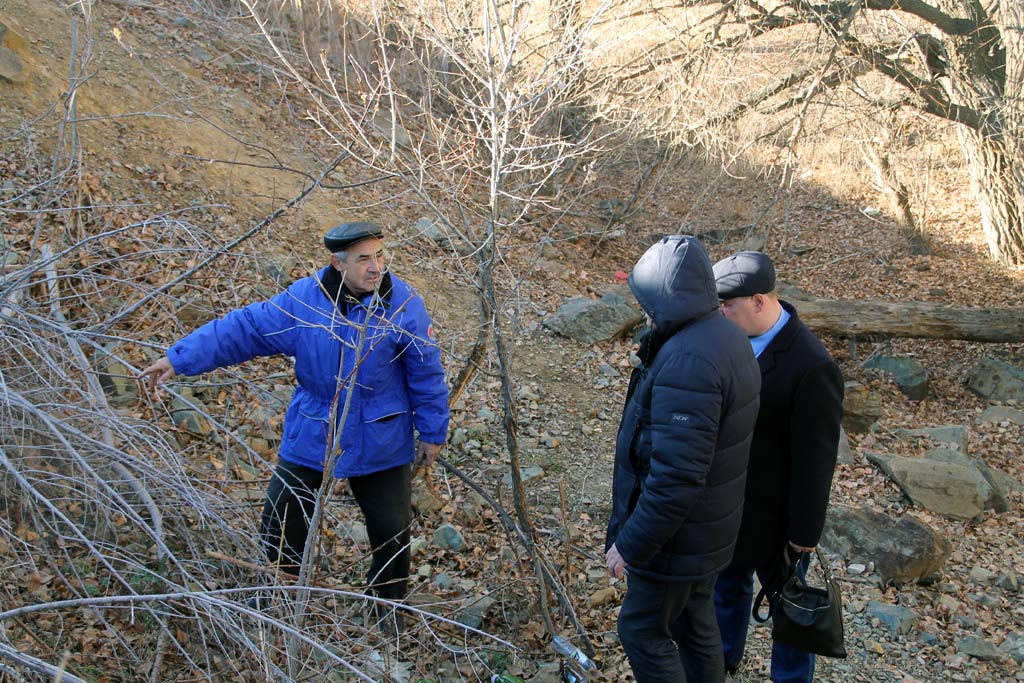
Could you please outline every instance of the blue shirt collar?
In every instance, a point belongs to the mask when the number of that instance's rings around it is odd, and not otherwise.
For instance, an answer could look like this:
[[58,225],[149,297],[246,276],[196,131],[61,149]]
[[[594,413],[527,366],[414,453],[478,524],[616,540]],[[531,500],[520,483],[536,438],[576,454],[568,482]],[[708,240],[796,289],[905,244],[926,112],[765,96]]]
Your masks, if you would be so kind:
[[779,318],[771,328],[764,333],[758,336],[749,338],[755,357],[759,357],[764,350],[788,321],[792,315],[782,307]]

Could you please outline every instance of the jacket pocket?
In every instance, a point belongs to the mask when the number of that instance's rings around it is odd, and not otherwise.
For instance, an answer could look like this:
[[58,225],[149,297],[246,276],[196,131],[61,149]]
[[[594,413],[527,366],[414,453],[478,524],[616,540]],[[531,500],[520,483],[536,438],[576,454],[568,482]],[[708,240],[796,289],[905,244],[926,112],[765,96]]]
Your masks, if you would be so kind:
[[406,450],[411,460],[413,454],[412,423],[412,415],[410,410],[398,401],[369,401],[363,411],[362,438],[363,452],[369,461],[393,459]]

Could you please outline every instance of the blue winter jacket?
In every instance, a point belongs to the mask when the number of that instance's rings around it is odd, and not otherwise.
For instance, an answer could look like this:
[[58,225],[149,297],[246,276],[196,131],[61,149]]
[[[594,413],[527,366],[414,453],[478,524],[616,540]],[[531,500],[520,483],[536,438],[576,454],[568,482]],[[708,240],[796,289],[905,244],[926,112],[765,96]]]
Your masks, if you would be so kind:
[[[423,300],[409,285],[390,273],[390,293],[382,297],[370,293],[348,307],[344,315],[321,284],[331,265],[312,277],[302,279],[268,301],[255,303],[207,323],[171,347],[167,354],[177,374],[195,375],[262,356],[282,354],[294,357],[297,386],[285,416],[280,457],[287,461],[322,471],[332,451],[336,456],[335,475],[339,478],[364,475],[412,462],[415,454],[414,427],[423,443],[444,444],[447,435],[449,415],[446,384],[439,350]],[[341,426],[340,443],[330,423],[336,397],[336,427]],[[344,414],[348,393],[352,393],[348,413]]]
[[759,404],[760,372],[746,336],[720,313],[710,260],[698,239],[672,235],[652,246],[641,258],[630,275],[629,286],[656,326],[640,346],[641,365],[632,375],[617,439],[613,483],[613,506],[605,547],[614,543],[631,572],[662,581],[697,581],[723,570],[732,556],[741,519],[749,449]]

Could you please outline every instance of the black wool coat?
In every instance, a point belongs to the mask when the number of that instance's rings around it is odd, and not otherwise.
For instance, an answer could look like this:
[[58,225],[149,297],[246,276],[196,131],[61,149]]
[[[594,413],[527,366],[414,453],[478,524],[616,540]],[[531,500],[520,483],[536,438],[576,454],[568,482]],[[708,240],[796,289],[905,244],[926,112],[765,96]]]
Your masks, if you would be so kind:
[[806,547],[817,546],[823,529],[837,453],[843,407],[844,381],[840,370],[821,342],[800,320],[793,305],[781,301],[791,317],[758,358],[761,374],[761,400],[749,459],[743,515],[732,566],[751,568],[768,567],[788,541]]
[[630,287],[656,326],[641,348],[642,365],[632,375],[617,440],[613,486],[613,507],[605,547],[615,544],[630,571],[661,581],[696,581],[715,574],[729,564],[741,517],[747,459],[758,406],[759,370],[747,338],[719,313],[710,262],[698,240],[679,236],[664,238],[646,253],[630,275]]

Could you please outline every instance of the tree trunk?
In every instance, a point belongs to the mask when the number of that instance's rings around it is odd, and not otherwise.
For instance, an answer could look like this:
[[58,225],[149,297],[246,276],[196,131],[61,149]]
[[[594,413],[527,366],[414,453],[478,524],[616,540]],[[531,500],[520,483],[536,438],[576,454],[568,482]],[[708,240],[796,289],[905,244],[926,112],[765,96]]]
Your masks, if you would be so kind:
[[1016,130],[1008,126],[1002,140],[985,137],[975,131],[961,127],[959,135],[972,180],[973,189],[979,207],[981,222],[990,252],[993,258],[1009,265],[1024,265],[1024,157],[1019,140],[1010,140],[1021,134],[1019,126]]
[[945,0],[947,8],[976,22],[979,28],[965,35],[951,38],[950,71],[952,78],[945,83],[951,98],[964,100],[981,115],[981,127],[974,129],[961,125],[958,131],[980,212],[982,224],[991,255],[996,259],[1010,265],[1024,265],[1024,98],[1024,33],[1020,30],[1024,22],[1024,2],[1003,2],[984,5],[973,0]]
[[887,302],[874,300],[852,301],[846,300],[792,299],[800,318],[807,326],[818,333],[845,336],[862,336],[875,335],[899,337],[942,339],[955,339],[984,342],[1024,342],[1024,308],[992,309],[970,308],[955,308],[920,302]]

